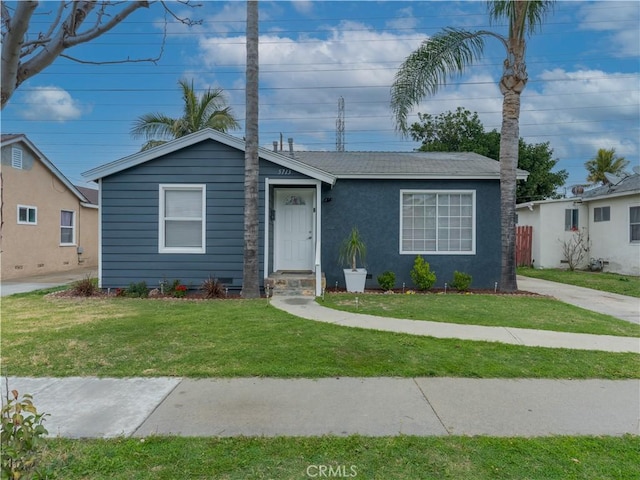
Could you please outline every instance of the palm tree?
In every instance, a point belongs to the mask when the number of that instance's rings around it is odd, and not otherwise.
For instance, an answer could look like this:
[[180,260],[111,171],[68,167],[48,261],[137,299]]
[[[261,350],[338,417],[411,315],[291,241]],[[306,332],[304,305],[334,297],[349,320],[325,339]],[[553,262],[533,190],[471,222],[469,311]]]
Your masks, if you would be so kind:
[[495,38],[505,47],[506,55],[503,65],[503,72],[499,84],[503,99],[500,151],[501,229],[502,259],[500,289],[509,292],[517,290],[515,256],[515,237],[516,169],[518,160],[520,96],[526,85],[528,78],[525,61],[526,35],[531,34],[541,25],[544,17],[554,2],[544,1],[493,0],[487,3],[491,21],[506,20],[509,25],[508,37],[484,30],[474,32],[449,27],[425,41],[404,61],[396,75],[391,91],[391,107],[394,113],[397,129],[406,135],[408,131],[407,118],[410,109],[426,97],[434,95],[450,78],[463,73],[466,67],[479,59],[483,55],[485,37]]
[[245,189],[244,234],[243,286],[242,295],[246,298],[256,298],[260,297],[259,282],[258,253],[258,237],[259,233],[258,210],[259,161],[258,154],[259,139],[258,120],[259,99],[258,95],[259,85],[259,60],[258,51],[259,41],[258,0],[248,0],[247,5],[246,51],[246,88],[245,153],[245,176],[244,185]]
[[605,173],[609,173],[619,177],[630,162],[623,157],[618,157],[615,153],[615,148],[610,149],[599,149],[595,158],[590,160],[585,163],[585,167],[588,172],[587,181],[593,184],[601,183],[603,186],[611,182],[606,178]]
[[231,107],[227,106],[222,89],[209,89],[200,96],[196,95],[192,80],[190,84],[185,80],[179,80],[179,84],[182,90],[182,96],[184,103],[184,111],[181,118],[173,118],[160,113],[149,113],[138,117],[131,130],[131,135],[135,138],[143,137],[148,141],[142,146],[142,151],[162,144],[169,140],[179,138],[206,128],[211,128],[223,132],[238,128],[239,124],[233,115]]

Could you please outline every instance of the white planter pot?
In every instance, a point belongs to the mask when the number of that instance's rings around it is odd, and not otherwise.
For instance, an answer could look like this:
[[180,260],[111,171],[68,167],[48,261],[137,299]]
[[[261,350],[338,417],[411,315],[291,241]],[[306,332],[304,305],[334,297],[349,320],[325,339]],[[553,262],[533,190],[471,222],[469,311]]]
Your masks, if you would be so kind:
[[344,273],[346,286],[347,291],[356,293],[360,292],[364,292],[365,282],[366,282],[367,270],[363,268],[359,268],[355,270],[349,269],[344,269]]

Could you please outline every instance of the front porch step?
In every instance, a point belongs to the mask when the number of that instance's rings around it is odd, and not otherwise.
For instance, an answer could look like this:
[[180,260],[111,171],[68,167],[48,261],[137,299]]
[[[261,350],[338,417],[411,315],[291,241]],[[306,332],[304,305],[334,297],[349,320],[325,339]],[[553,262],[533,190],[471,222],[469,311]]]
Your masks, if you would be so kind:
[[[315,296],[316,281],[316,277],[315,273],[297,272],[273,272],[267,279],[266,283],[270,291],[272,296]],[[326,279],[324,273],[322,273],[322,288],[326,287]]]

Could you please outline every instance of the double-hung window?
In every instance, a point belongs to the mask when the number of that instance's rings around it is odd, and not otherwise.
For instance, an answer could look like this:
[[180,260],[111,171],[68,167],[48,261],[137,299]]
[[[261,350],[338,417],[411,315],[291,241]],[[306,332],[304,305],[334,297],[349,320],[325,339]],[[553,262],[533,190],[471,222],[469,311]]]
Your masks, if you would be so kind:
[[160,186],[159,205],[159,253],[205,253],[206,187],[202,184],[165,184]]
[[75,245],[75,211],[61,210],[60,231],[60,245]]
[[401,190],[400,247],[400,254],[475,254],[475,191],[435,191]]
[[608,206],[604,207],[595,207],[594,210],[594,222],[601,222],[610,221],[610,208],[611,207]]
[[17,224],[33,225],[37,225],[37,209],[35,206],[17,205]]
[[579,209],[565,209],[565,231],[574,231],[578,230],[579,225],[578,220],[579,222]]
[[640,243],[640,206],[631,206],[629,209],[630,231],[630,243]]

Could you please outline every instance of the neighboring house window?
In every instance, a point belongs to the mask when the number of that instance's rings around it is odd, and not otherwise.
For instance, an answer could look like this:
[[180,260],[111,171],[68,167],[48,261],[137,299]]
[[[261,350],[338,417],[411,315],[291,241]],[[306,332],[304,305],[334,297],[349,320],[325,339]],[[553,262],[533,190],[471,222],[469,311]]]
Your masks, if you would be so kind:
[[631,206],[630,209],[630,242],[636,243],[640,242],[640,206]]
[[579,226],[578,224],[579,210],[577,209],[565,209],[565,231],[573,231],[577,230]]
[[475,191],[423,191],[403,190],[401,194],[400,247],[400,254],[440,253],[449,254],[475,254]]
[[159,226],[159,253],[205,253],[206,185],[175,184],[177,185],[160,185]]
[[73,211],[61,210],[60,237],[60,245],[75,245],[75,212]]
[[594,208],[594,222],[601,222],[610,221],[610,207],[606,206],[608,207],[598,207]]
[[12,147],[12,154],[11,163],[12,167],[18,169],[22,169],[23,167],[23,153],[21,149],[20,148]]
[[17,223],[20,224],[37,225],[37,207],[31,206],[17,205],[17,215],[18,215],[17,219]]

